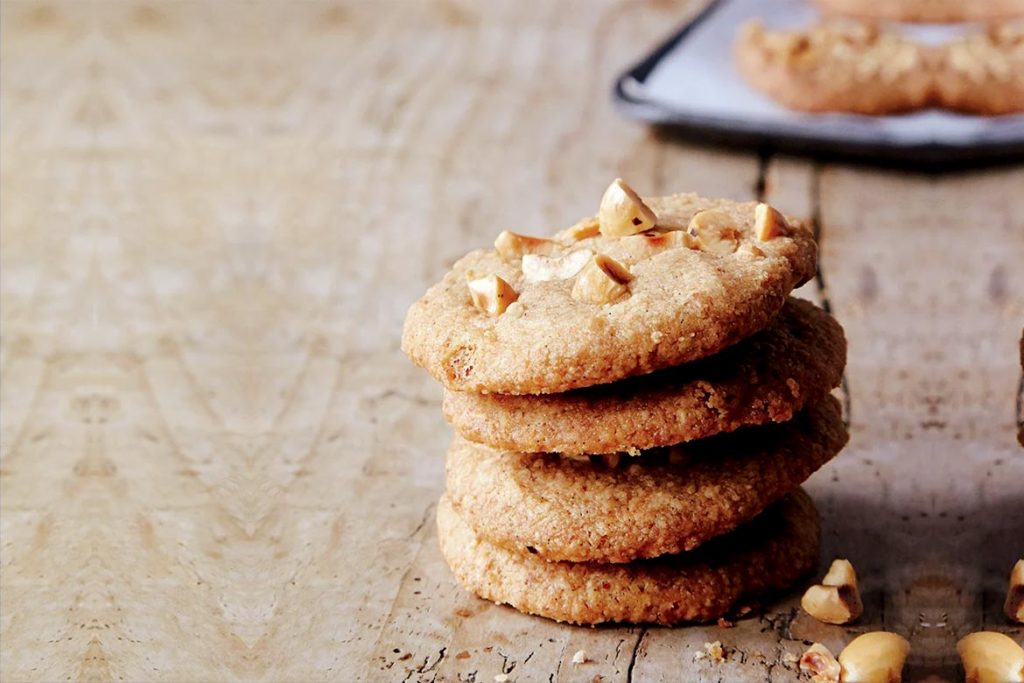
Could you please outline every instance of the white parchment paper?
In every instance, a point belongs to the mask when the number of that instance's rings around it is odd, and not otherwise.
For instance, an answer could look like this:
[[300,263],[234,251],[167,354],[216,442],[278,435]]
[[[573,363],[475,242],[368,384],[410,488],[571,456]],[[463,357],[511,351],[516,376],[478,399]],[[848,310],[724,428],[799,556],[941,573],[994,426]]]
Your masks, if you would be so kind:
[[[935,110],[892,116],[869,116],[846,114],[802,114],[782,107],[747,85],[734,68],[732,50],[740,26],[750,19],[759,18],[768,26],[776,28],[794,28],[807,26],[817,18],[817,12],[804,0],[721,0],[716,8],[664,57],[643,82],[627,81],[624,85],[630,95],[667,108],[683,116],[719,122],[737,130],[774,132],[781,135],[810,136],[857,143],[890,144],[898,146],[936,144],[967,146],[972,144],[997,142],[1018,143],[1024,140],[1024,115],[989,117],[959,114]],[[934,45],[942,44],[975,27],[959,25],[901,25],[896,27],[918,40]]]

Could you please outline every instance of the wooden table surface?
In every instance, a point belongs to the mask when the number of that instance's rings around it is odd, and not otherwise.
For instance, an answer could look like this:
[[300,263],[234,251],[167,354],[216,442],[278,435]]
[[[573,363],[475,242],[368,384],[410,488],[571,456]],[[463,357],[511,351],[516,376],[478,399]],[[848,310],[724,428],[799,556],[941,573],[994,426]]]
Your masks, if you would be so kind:
[[[2,401],[0,675],[5,681],[491,681],[501,672],[518,681],[787,681],[799,679],[793,659],[812,638],[838,648],[856,632],[887,627],[909,636],[913,645],[907,679],[957,680],[954,640],[983,626],[1024,638],[999,613],[1006,574],[1024,546],[1024,452],[1016,445],[1017,345],[1024,317],[1024,167],[931,176],[687,145],[620,118],[608,102],[613,75],[698,8],[685,2],[422,1],[138,4],[125,2],[4,2],[2,20]],[[843,455],[809,482],[825,523],[824,560],[849,555],[862,575],[867,614],[854,628],[820,626],[798,611],[793,597],[733,627],[575,629],[470,598],[456,585],[439,556],[433,522],[450,432],[440,413],[440,389],[399,352],[399,331],[407,306],[465,250],[489,243],[500,229],[547,232],[594,211],[605,184],[619,174],[650,195],[685,190],[742,199],[758,196],[813,220],[820,235],[823,278],[802,293],[828,301],[850,338],[847,392],[853,438]],[[704,643],[720,640],[729,654],[721,665],[693,659]],[[570,663],[581,648],[590,662]]]

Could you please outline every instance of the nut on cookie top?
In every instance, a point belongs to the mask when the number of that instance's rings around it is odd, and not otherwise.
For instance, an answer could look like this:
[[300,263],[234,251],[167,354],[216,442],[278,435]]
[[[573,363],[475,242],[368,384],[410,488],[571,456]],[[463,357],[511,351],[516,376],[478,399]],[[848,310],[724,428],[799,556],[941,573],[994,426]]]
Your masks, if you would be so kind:
[[493,249],[472,251],[410,308],[404,325],[402,349],[449,389],[487,393],[552,393],[609,382],[708,356],[762,329],[779,312],[789,292],[812,277],[816,267],[816,246],[808,229],[765,204],[703,198],[690,193],[644,199],[619,178],[605,191],[597,214],[545,239],[504,231],[498,235]]

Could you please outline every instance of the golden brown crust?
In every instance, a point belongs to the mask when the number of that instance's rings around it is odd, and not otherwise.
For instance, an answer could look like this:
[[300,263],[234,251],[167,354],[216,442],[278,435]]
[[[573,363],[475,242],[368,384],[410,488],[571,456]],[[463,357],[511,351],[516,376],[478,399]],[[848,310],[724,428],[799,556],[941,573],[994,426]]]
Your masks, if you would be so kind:
[[548,560],[586,561],[620,563],[689,550],[742,524],[794,489],[841,450],[848,438],[837,399],[829,397],[810,406],[790,423],[751,428],[619,461],[611,467],[604,459],[573,459],[555,455],[500,452],[456,438],[447,457],[447,488],[454,507],[480,537],[495,545]]
[[816,566],[820,532],[819,516],[808,496],[799,490],[736,531],[688,553],[627,564],[605,565],[590,563],[548,562],[535,556],[516,554],[481,541],[457,514],[446,495],[439,504],[437,518],[441,551],[459,582],[472,593],[495,602],[509,604],[523,612],[578,624],[596,624],[608,622],[673,624],[691,621],[708,621],[728,616],[743,603],[789,587]]
[[[628,295],[612,304],[589,304],[572,297],[574,279],[526,282],[518,261],[504,259],[492,250],[477,250],[462,258],[445,277],[409,309],[403,332],[402,350],[449,389],[483,393],[551,393],[615,381],[711,355],[764,328],[782,307],[789,292],[815,274],[816,246],[808,228],[794,223],[788,235],[761,242],[753,234],[755,202],[741,203],[683,194],[647,200],[663,228],[683,230],[697,211],[712,208],[726,212],[736,224],[741,248],[724,256],[675,244],[652,254],[643,248],[645,235],[620,238],[592,237],[574,241],[563,232],[558,254],[587,249],[607,255],[629,268]],[[519,296],[515,304],[499,316],[487,316],[472,306],[465,277],[471,271],[495,274],[511,284]]]
[[845,362],[846,344],[841,326],[827,313],[808,302],[791,298],[778,316],[765,330],[711,357],[644,376],[560,394],[518,396],[445,392],[444,412],[459,434],[468,440],[503,450],[576,454],[640,450],[676,444],[749,425],[787,421],[809,401],[820,398],[840,383]]

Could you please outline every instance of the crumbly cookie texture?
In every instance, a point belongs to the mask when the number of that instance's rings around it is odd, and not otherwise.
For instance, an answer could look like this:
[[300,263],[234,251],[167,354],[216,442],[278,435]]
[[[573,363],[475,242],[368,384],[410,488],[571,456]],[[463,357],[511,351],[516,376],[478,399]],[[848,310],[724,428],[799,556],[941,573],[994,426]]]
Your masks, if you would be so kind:
[[932,50],[870,24],[851,21],[834,21],[795,31],[768,30],[759,22],[751,22],[744,26],[735,47],[735,55],[739,71],[748,83],[788,108],[811,112],[842,111],[874,115],[905,112],[931,105],[934,97],[933,63],[938,59]]
[[815,0],[816,4],[826,13],[870,20],[880,20],[931,23],[940,23],[970,21],[988,21],[1003,20],[1024,15],[1024,0],[986,0],[982,1],[948,0],[887,0],[883,2],[866,2],[862,0]]
[[942,62],[936,80],[937,98],[941,106],[958,111],[988,115],[1006,114],[1024,111],[1024,21],[997,23],[986,32],[973,34],[960,39],[945,47],[942,54]]
[[827,313],[807,301],[791,298],[768,328],[712,357],[622,381],[559,394],[523,395],[479,394],[445,391],[444,412],[460,436],[502,450],[572,454],[591,454],[648,449],[698,439],[750,425],[787,421],[808,402],[819,399],[840,383],[845,364],[846,344],[841,326]]
[[770,504],[794,490],[842,449],[848,438],[838,401],[830,396],[808,408],[789,423],[751,428],[680,446],[647,452],[637,457],[567,458],[555,455],[502,452],[455,438],[447,458],[447,491],[456,509],[479,536],[492,544],[517,552],[534,554],[544,559],[620,563],[690,550],[754,517]]
[[[813,276],[816,266],[816,246],[809,229],[793,219],[761,240],[756,225],[757,204],[703,198],[690,193],[641,200],[657,219],[653,229],[648,215],[637,207],[603,206],[599,217],[584,220],[547,240],[502,233],[494,249],[471,252],[409,309],[403,332],[402,350],[449,389],[481,393],[535,394],[559,392],[619,380],[712,355],[765,327],[781,309],[790,291]],[[508,285],[503,312],[488,304],[497,294],[476,305],[467,284],[493,275]],[[616,192],[609,201],[633,201],[632,195]],[[488,282],[488,292],[500,291],[497,280]],[[633,222],[642,232],[627,234]]]
[[576,624],[596,624],[608,622],[673,624],[682,622],[709,621],[728,616],[745,602],[789,587],[816,566],[820,531],[819,517],[808,495],[798,490],[735,532],[716,539],[691,552],[625,564],[551,562],[531,555],[512,552],[480,540],[459,516],[446,495],[438,505],[437,522],[442,553],[460,583],[476,595],[495,602],[508,604],[524,612]]

